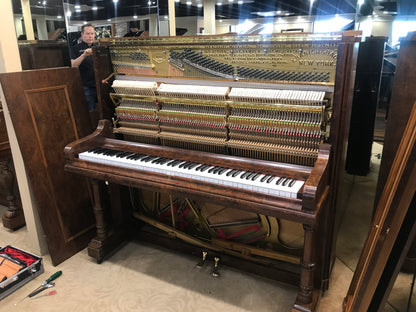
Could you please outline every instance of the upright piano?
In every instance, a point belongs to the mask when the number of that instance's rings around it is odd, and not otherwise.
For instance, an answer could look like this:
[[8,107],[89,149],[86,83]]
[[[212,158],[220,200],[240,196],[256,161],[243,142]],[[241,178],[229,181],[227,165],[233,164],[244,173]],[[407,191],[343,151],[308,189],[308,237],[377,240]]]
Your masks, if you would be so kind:
[[356,31],[326,34],[239,35],[185,37],[123,38],[102,40],[94,50],[95,73],[98,84],[99,112],[102,117],[95,132],[65,147],[66,170],[89,177],[94,195],[97,234],[88,247],[89,254],[100,262],[124,239],[131,235],[131,218],[141,220],[141,236],[178,249],[201,253],[200,265],[214,259],[214,275],[219,275],[218,263],[225,263],[300,285],[293,310],[312,311],[316,308],[321,291],[327,289],[334,253],[337,222],[336,213],[340,208],[340,188],[345,160],[345,145],[347,140],[358,37]]

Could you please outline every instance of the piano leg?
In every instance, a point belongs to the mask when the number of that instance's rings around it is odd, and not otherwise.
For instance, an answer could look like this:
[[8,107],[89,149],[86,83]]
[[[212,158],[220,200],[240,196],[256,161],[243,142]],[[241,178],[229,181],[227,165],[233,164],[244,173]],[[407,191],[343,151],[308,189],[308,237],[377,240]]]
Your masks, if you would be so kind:
[[[108,204],[112,201],[105,197],[108,193],[106,184],[102,181],[91,179],[90,182],[92,186],[94,201],[94,208],[93,208],[96,221],[97,234],[88,245],[88,254],[97,260],[97,263],[101,263],[106,256],[108,255],[122,243],[125,238],[126,228],[121,224],[116,225],[113,218],[114,214],[112,210],[112,205]],[[112,223],[109,222],[111,219]]]
[[13,166],[13,162],[10,155],[10,159],[0,161],[0,171],[4,173],[4,178],[7,190],[7,195],[6,199],[8,203],[7,210],[2,217],[3,225],[4,227],[12,230],[16,230],[25,225],[24,214],[22,208],[18,205],[17,200],[15,194],[15,184],[16,180]]
[[305,233],[304,240],[304,251],[301,263],[300,284],[300,288],[292,311],[315,311],[318,301],[320,294],[319,288],[314,287],[314,275],[316,268],[316,251],[314,247],[316,244],[317,234],[313,226],[304,224],[304,229]]

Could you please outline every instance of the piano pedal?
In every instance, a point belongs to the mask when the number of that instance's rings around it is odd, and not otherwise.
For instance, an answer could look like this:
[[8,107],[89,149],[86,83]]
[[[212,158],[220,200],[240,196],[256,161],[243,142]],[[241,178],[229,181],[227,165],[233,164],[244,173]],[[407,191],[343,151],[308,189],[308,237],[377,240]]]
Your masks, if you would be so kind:
[[214,257],[214,266],[212,274],[213,277],[219,277],[220,275],[219,270],[219,266],[220,258],[218,257]]
[[199,263],[198,261],[198,264],[195,266],[199,269],[203,267],[206,261],[206,257],[208,253],[205,251],[203,251],[202,254],[202,259]]

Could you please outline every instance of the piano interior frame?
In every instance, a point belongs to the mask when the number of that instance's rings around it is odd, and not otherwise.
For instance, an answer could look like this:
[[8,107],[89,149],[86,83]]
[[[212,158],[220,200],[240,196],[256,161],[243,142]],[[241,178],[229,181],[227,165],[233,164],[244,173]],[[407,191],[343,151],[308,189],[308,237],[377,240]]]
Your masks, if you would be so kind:
[[[274,276],[285,282],[299,284],[299,290],[293,310],[312,311],[316,308],[321,292],[328,288],[329,277],[335,253],[336,225],[336,216],[341,208],[340,195],[343,175],[354,79],[354,73],[359,37],[357,32],[344,32],[333,35],[337,38],[330,43],[325,36],[315,36],[306,34],[274,35],[270,38],[255,36],[240,37],[234,36],[175,37],[140,39],[114,39],[103,41],[94,50],[94,60],[99,104],[97,109],[102,120],[94,133],[87,137],[69,144],[65,149],[66,161],[65,169],[89,177],[94,191],[95,211],[97,226],[97,235],[88,246],[89,255],[101,262],[120,242],[128,237],[127,225],[130,219],[128,211],[116,197],[124,190],[116,188],[116,184],[178,194],[194,199],[202,198],[219,203],[226,203],[233,207],[289,220],[303,225],[304,233],[304,242],[303,253],[299,264],[289,263],[294,261],[282,261],[277,265],[261,261],[256,262],[244,248],[231,251],[217,244],[205,245],[168,228],[163,229],[170,236],[156,238],[147,232],[140,235],[181,250],[203,250],[207,248],[224,254],[222,259],[227,263],[265,275]],[[303,45],[314,44],[321,45],[336,44],[336,68],[330,82],[308,82],[270,81],[275,85],[304,89],[320,89],[333,91],[332,99],[333,103],[330,132],[327,144],[322,144],[318,158],[313,168],[251,159],[233,161],[233,157],[145,144],[115,140],[110,121],[114,116],[114,106],[110,97],[111,83],[114,75],[111,59],[110,48],[139,45],[149,49],[172,42],[180,47],[196,43],[209,46],[214,42],[221,44],[229,44],[236,40],[241,40],[253,44]],[[164,156],[180,155],[183,160],[202,161],[208,157],[216,164],[224,166],[228,163],[237,164],[237,168],[259,170],[263,167],[281,174],[286,173],[293,177],[302,177],[306,179],[302,199],[273,198],[268,196],[260,197],[252,191],[242,191],[237,194],[183,178],[167,178],[161,174],[149,174],[124,170],[114,166],[105,166],[88,163],[77,158],[77,154],[96,146],[104,146],[130,151],[152,151]],[[245,85],[253,86],[266,84],[255,80],[247,80],[243,82],[224,79],[199,79],[195,83],[221,84],[225,81],[231,85]],[[157,81],[172,81],[170,77],[156,71]],[[155,79],[150,70],[140,78]],[[112,206],[107,205],[106,195],[110,189]],[[267,87],[274,87],[268,80]],[[152,224],[152,220],[140,219]],[[181,77],[189,83],[189,78]],[[183,244],[183,240],[192,244]]]

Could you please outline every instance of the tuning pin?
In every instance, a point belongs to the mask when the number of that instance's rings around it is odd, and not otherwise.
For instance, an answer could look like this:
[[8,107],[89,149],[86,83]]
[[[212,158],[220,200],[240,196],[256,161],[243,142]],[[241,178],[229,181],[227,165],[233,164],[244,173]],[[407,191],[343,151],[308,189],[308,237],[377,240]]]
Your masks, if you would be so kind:
[[214,257],[214,260],[215,264],[214,262],[213,274],[212,272],[213,277],[218,277],[220,276],[219,271],[219,266],[220,258],[218,257]]
[[196,264],[197,268],[202,268],[204,266],[206,259],[207,253],[208,252],[204,251],[202,253],[202,259],[197,265]]

